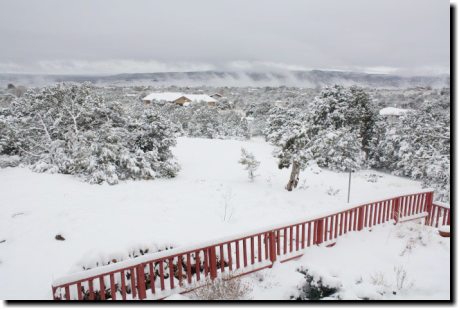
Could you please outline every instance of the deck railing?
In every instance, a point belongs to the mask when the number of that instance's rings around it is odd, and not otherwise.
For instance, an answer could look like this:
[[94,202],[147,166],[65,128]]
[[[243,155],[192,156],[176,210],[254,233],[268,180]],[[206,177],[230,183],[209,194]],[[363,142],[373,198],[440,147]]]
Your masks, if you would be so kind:
[[194,289],[224,275],[237,276],[271,267],[275,262],[284,262],[302,256],[304,249],[314,245],[331,244],[339,237],[351,231],[358,231],[387,222],[398,222],[422,217],[429,226],[450,225],[450,210],[447,206],[433,203],[433,190],[420,192],[362,204],[345,208],[333,214],[324,214],[297,222],[274,226],[248,233],[187,247],[183,247],[146,255],[66,276],[54,281],[52,288],[53,298],[67,300],[100,300],[161,299],[175,293],[183,293]]
[[431,207],[432,208],[427,210],[428,214],[428,215],[425,222],[426,225],[435,227],[446,226],[450,226],[451,211],[449,205],[439,202],[434,202]]

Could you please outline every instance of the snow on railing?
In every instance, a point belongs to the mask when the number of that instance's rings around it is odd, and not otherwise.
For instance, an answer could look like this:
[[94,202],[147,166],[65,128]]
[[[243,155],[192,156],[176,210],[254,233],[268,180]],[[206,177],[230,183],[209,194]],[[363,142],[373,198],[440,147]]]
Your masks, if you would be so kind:
[[429,214],[426,219],[425,224],[429,226],[439,227],[441,226],[450,225],[451,210],[449,205],[441,202],[433,202],[432,205],[431,209],[426,210]]
[[186,292],[203,285],[206,279],[213,280],[224,274],[240,275],[271,267],[277,261],[283,262],[302,256],[305,248],[315,245],[332,242],[342,235],[350,231],[357,231],[390,221],[397,221],[418,216],[426,216],[424,220],[432,226],[438,226],[439,218],[443,216],[442,225],[450,223],[450,210],[440,205],[433,204],[433,190],[425,190],[418,192],[384,199],[379,201],[360,203],[353,206],[348,205],[332,214],[324,213],[305,218],[301,221],[293,221],[283,224],[273,225],[260,229],[190,246],[176,248],[146,255],[62,277],[54,281],[52,287],[54,299],[102,300],[109,299],[161,299],[175,293]]
[[432,203],[435,204],[443,208],[450,209],[450,205],[449,204],[438,201],[436,201]]

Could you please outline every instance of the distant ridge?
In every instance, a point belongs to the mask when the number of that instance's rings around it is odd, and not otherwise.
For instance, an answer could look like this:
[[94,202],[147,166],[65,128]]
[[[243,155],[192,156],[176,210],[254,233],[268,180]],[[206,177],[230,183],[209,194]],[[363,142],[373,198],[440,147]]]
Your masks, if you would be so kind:
[[72,81],[77,82],[89,81],[99,85],[138,85],[169,86],[173,85],[182,86],[220,86],[239,87],[250,86],[254,87],[273,86],[286,86],[312,88],[339,84],[347,86],[352,85],[359,85],[364,87],[385,88],[434,87],[434,88],[449,87],[450,79],[449,74],[429,76],[404,76],[384,74],[374,74],[354,72],[312,70],[310,71],[276,71],[270,72],[214,71],[177,72],[137,73],[127,73],[112,75],[44,75],[22,74],[0,74],[0,83],[6,85],[7,83],[22,84],[28,86],[40,86],[60,82]]

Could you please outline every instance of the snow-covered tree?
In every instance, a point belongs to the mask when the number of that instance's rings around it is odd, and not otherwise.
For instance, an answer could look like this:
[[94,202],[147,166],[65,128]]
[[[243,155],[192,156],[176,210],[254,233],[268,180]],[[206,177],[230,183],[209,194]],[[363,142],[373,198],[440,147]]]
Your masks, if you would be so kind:
[[245,170],[248,171],[248,176],[251,182],[253,181],[255,177],[255,173],[260,164],[260,162],[256,160],[256,159],[254,155],[243,148],[241,148],[241,157],[239,161],[238,162],[243,165]]
[[248,122],[246,118],[240,114],[236,112],[231,110],[231,111],[220,112],[221,124],[221,128],[220,126],[221,131],[220,135],[222,136],[235,138],[239,137],[247,139],[251,138],[250,137],[250,133],[249,126]]
[[324,88],[321,92],[315,99],[310,106],[311,118],[312,124],[311,124],[314,134],[325,129],[335,130],[347,126],[355,125],[357,124],[352,124],[355,119],[355,112],[352,108],[352,94],[349,89],[339,85],[335,85],[331,87]]
[[371,142],[373,138],[375,129],[375,124],[378,118],[377,108],[368,93],[362,88],[355,86],[350,87],[351,97],[351,102],[347,117],[350,121],[349,125],[355,125],[361,138],[361,148],[364,152],[367,159],[371,150]]
[[221,124],[219,120],[219,113],[217,108],[209,107],[204,105],[192,110],[192,117],[188,126],[188,132],[190,136],[195,137],[202,137],[214,139],[220,137],[220,128]]
[[308,161],[312,159],[312,154],[310,148],[312,140],[310,134],[307,115],[301,111],[292,109],[288,110],[280,108],[274,108],[268,122],[266,133],[266,140],[276,146],[274,156],[278,158],[278,165],[279,169],[287,168],[291,167],[291,173],[286,189],[291,192],[298,185],[300,171],[306,167]]
[[364,153],[361,148],[362,146],[361,139],[357,131],[347,127],[343,127],[335,130],[326,130],[322,131],[316,135],[312,144],[312,152],[316,161],[319,166],[328,167],[329,169],[341,171],[357,171],[362,167],[364,160]]
[[92,183],[103,183],[116,184],[119,180],[132,179],[149,179],[157,177],[172,177],[178,172],[178,166],[169,149],[176,142],[169,122],[154,113],[146,113],[138,117],[131,119],[122,105],[116,102],[105,102],[102,97],[96,95],[91,84],[58,84],[53,86],[30,90],[22,97],[14,101],[8,111],[14,119],[13,126],[9,129],[13,130],[14,144],[25,163],[31,164],[33,170],[39,172],[51,172],[76,175]]
[[14,128],[14,123],[15,119],[11,113],[8,109],[0,109],[0,154],[9,155],[14,155],[18,154],[18,149],[16,143],[16,138]]
[[342,86],[337,85],[323,89],[310,106],[310,121],[312,130],[313,140],[312,152],[314,157],[319,165],[330,169],[344,171],[349,169],[354,170],[358,169],[364,162],[363,154],[367,154],[370,150],[370,144],[373,136],[376,118],[376,110],[371,101],[369,96],[363,89],[356,87],[352,87],[348,89]]
[[180,168],[171,151],[171,147],[176,146],[175,129],[171,122],[167,121],[163,116],[153,111],[145,111],[137,121],[131,119],[131,125],[128,126],[128,130],[132,132],[131,137],[132,146],[131,144],[130,149],[138,149],[151,158],[151,167],[157,177],[175,177],[179,169]]
[[439,108],[439,103],[435,101],[426,101],[419,109],[411,111],[391,122],[383,117],[377,124],[377,134],[372,144],[374,149],[370,154],[372,167],[388,170],[397,175],[406,176],[423,181],[424,185],[428,187],[433,187],[437,189],[438,198],[448,202],[450,198],[450,116],[448,112]]
[[196,104],[192,104],[186,107],[169,104],[160,107],[156,105],[153,109],[172,122],[177,129],[176,132],[191,137],[200,137],[214,139],[219,138],[228,138],[247,139],[251,136],[248,122],[241,113],[234,110],[223,110],[217,107]]

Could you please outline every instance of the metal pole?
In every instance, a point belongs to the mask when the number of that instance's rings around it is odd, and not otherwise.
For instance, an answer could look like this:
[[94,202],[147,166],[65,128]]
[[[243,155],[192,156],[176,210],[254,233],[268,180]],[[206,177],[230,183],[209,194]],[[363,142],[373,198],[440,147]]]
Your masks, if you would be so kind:
[[347,202],[348,204],[350,200],[350,196],[351,180],[351,170],[349,170],[349,176],[348,191],[348,195]]

